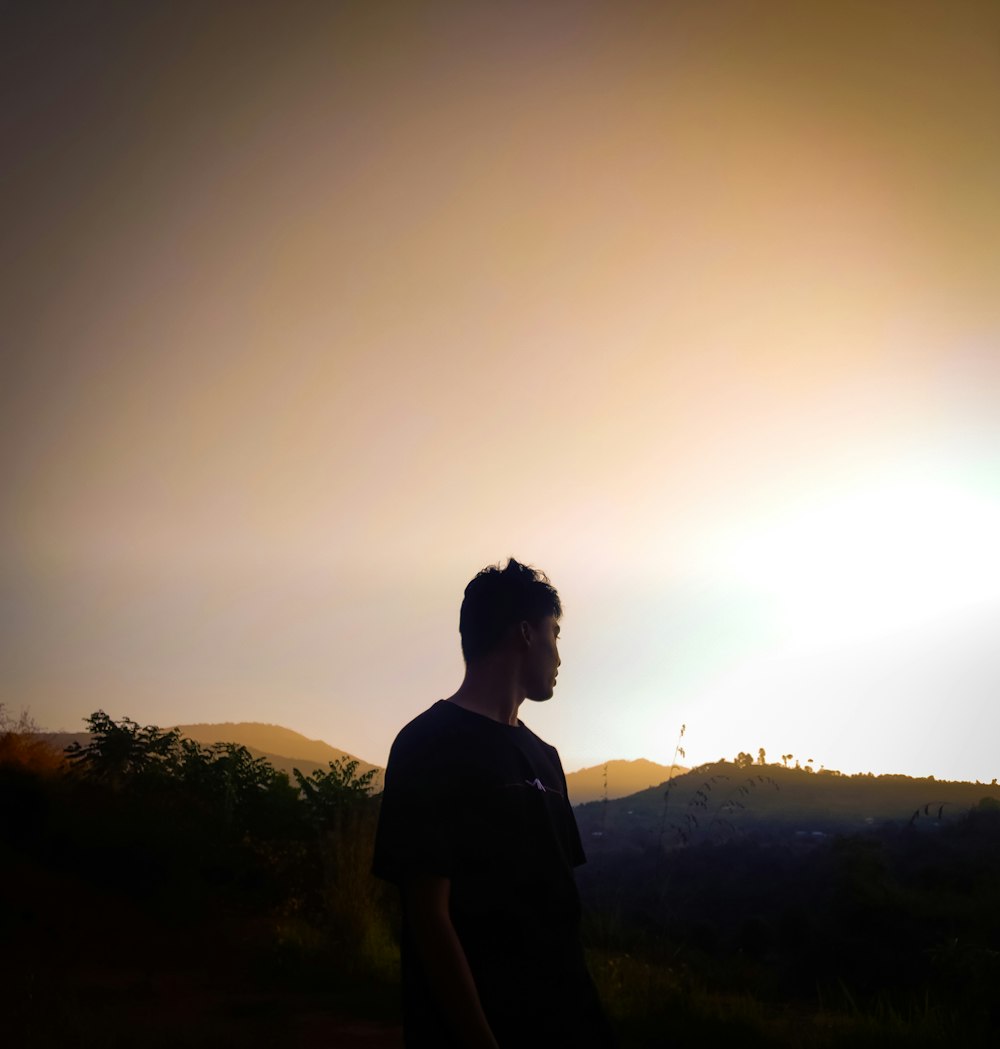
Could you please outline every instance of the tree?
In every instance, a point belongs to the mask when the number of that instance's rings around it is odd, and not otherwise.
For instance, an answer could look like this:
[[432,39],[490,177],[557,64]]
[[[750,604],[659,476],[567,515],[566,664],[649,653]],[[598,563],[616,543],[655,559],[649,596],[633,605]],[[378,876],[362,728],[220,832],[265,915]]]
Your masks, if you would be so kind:
[[254,758],[247,747],[239,744],[221,742],[205,747],[192,740],[185,739],[180,742],[181,759],[178,765],[178,776],[188,788],[220,809],[226,826],[237,824],[244,828],[256,821],[262,807],[282,785],[288,788],[287,775],[274,769],[265,757]]
[[322,865],[326,908],[337,934],[346,942],[361,946],[362,953],[370,952],[374,944],[386,937],[385,922],[376,904],[380,887],[369,871],[374,840],[378,801],[370,792],[377,768],[358,774],[359,761],[345,757],[329,763],[328,770],[317,769],[307,777],[296,767],[293,774],[300,787],[310,820],[316,828]]
[[766,765],[766,753],[765,748],[761,747],[758,752],[758,764],[762,766]]
[[66,753],[72,765],[87,775],[116,784],[140,774],[173,771],[178,755],[179,732],[175,729],[164,731],[155,726],[141,726],[129,717],[122,717],[117,723],[101,709],[84,719],[93,737],[84,747],[76,741],[66,748]]
[[313,822],[320,826],[330,825],[347,809],[358,805],[370,798],[372,782],[378,771],[374,767],[359,775],[357,771],[360,763],[355,759],[345,757],[329,763],[329,770],[316,769],[308,776],[304,776],[298,768],[293,768],[293,774],[300,787],[303,799]]

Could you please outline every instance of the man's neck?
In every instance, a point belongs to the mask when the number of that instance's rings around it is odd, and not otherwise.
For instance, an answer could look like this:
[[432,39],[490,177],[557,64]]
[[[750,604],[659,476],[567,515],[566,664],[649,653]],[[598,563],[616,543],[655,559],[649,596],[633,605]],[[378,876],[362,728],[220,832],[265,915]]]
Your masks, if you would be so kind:
[[509,665],[484,662],[467,667],[464,679],[458,690],[448,701],[466,709],[485,716],[504,724],[516,725],[519,707],[525,697],[517,682],[517,675]]

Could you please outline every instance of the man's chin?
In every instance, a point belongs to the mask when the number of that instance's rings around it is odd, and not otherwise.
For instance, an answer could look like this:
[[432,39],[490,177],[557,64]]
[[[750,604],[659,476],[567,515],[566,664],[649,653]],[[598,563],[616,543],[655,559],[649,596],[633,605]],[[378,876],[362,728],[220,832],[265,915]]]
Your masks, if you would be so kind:
[[534,694],[527,694],[526,699],[536,702],[544,702],[553,698],[554,690],[551,686],[545,694],[541,692]]

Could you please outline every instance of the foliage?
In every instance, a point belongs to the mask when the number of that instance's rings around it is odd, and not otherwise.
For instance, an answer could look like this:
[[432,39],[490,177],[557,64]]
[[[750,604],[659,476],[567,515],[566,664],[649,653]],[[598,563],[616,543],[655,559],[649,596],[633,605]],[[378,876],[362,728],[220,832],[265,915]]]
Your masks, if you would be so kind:
[[84,747],[74,741],[67,749],[67,756],[74,767],[97,779],[119,784],[128,778],[138,775],[173,771],[180,737],[177,730],[162,731],[156,726],[142,726],[126,716],[116,722],[101,709],[84,719],[93,738]]
[[97,712],[86,719],[91,739],[63,757],[46,744],[53,770],[18,764],[10,740],[21,746],[35,728],[28,718],[10,719],[0,707],[0,852],[4,857],[6,907],[0,915],[0,935],[19,965],[5,985],[5,1034],[12,1043],[29,1047],[72,1044],[80,1048],[135,1045],[138,1034],[149,1045],[287,1044],[287,1006],[276,1005],[266,1024],[223,1022],[214,1008],[191,1029],[187,1008],[174,1009],[176,983],[191,984],[187,997],[203,1002],[208,986],[218,1000],[251,998],[261,1007],[283,995],[300,1004],[310,994],[310,1011],[395,1016],[398,951],[392,931],[397,915],[393,895],[369,873],[379,798],[370,794],[374,773],[359,773],[355,761],[338,762],[295,783],[245,747],[227,741],[206,746],[170,731]]
[[[671,1017],[690,1024],[690,1041],[720,1025],[766,1046],[991,1044],[1000,1022],[993,988],[1000,977],[1000,808],[987,801],[946,822],[885,824],[852,834],[804,837],[775,824],[725,839],[707,837],[665,854],[638,851],[625,841],[591,850],[591,862],[580,870],[581,891],[589,905],[588,931],[591,944],[646,985],[624,987],[606,972],[601,979],[628,1029],[643,1032],[644,1044],[656,1045],[651,1032],[669,1023],[672,1037],[680,1035]],[[790,1010],[799,1018],[794,1030],[781,1022]]]
[[369,875],[379,803],[370,793],[377,769],[358,774],[359,763],[356,759],[343,758],[329,762],[327,770],[317,769],[307,776],[298,769],[293,769],[308,820],[316,832],[323,873],[325,910],[336,942],[350,942],[355,953],[387,975],[389,970],[394,971],[395,955],[391,942],[390,924],[385,903],[385,888]]
[[356,807],[370,797],[373,779],[377,774],[377,769],[373,768],[361,774],[357,772],[360,764],[356,759],[343,758],[329,762],[328,770],[317,769],[305,777],[298,768],[293,769],[293,774],[300,787],[303,799],[312,821],[319,826],[330,826],[348,808]]

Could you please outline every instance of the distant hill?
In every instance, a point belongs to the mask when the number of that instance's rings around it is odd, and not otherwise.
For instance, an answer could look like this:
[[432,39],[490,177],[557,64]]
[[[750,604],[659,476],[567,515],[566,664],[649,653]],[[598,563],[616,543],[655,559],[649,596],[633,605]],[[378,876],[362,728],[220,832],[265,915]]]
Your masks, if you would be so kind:
[[[581,769],[566,776],[570,800],[575,805],[597,800],[605,798],[605,769],[607,774],[607,799],[615,799],[630,795],[665,782],[670,776],[670,767],[644,759],[629,760],[613,760],[601,765]],[[680,766],[674,766],[674,777],[688,771]]]
[[[207,745],[218,742],[242,744],[255,757],[263,757],[276,769],[287,772],[291,776],[293,767],[307,775],[315,770],[328,768],[329,762],[355,756],[319,740],[314,740],[282,726],[251,722],[239,723],[212,723],[175,726],[183,736]],[[89,733],[40,733],[39,737],[60,751],[74,741],[86,746],[91,737]],[[377,774],[373,782],[374,790],[381,790],[383,769],[359,758],[359,774],[376,767]]]
[[307,774],[315,768],[327,768],[330,762],[345,758],[357,760],[359,774],[374,768],[379,772],[374,781],[376,790],[381,790],[383,769],[322,741],[310,739],[288,728],[267,723],[246,722],[230,723],[181,725],[176,726],[182,735],[202,743],[229,742],[241,744],[256,755],[266,756],[274,767],[290,772],[293,766]]
[[641,848],[660,838],[693,843],[763,830],[821,835],[848,831],[890,821],[903,825],[912,822],[924,828],[945,821],[991,797],[1000,802],[1000,786],[897,775],[844,775],[828,772],[815,773],[772,765],[738,768],[731,762],[702,765],[673,779],[668,800],[662,785],[602,805],[594,802],[577,807],[577,818],[584,838],[599,837],[602,848]]

